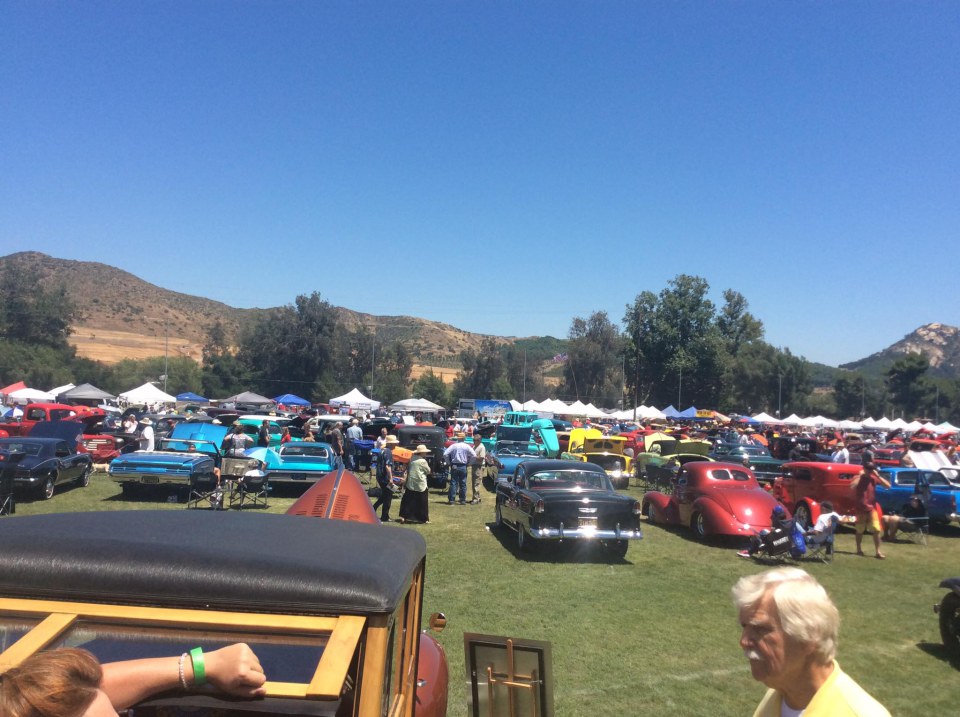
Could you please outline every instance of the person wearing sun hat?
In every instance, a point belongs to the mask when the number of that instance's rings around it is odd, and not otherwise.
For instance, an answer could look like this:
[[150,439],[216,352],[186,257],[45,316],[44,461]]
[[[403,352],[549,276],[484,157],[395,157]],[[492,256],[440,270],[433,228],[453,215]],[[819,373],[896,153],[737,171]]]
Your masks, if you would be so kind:
[[139,422],[141,429],[139,439],[139,450],[146,451],[153,451],[155,446],[155,439],[152,419],[148,417],[143,417]]
[[414,451],[407,469],[407,475],[404,482],[405,490],[399,507],[399,518],[401,523],[414,522],[429,523],[428,491],[427,478],[431,472],[427,459],[432,452],[425,444],[419,444]]

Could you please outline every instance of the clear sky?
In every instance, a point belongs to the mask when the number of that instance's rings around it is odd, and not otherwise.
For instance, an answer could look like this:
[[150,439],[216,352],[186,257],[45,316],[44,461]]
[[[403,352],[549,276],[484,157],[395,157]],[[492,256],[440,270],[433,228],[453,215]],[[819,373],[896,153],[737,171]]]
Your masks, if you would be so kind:
[[960,2],[538,1],[153,1],[79,2],[0,0],[0,255],[25,250],[114,265],[160,286],[244,307],[281,305],[315,289],[333,304],[379,315],[414,315],[493,335],[566,335],[572,319],[602,309],[618,324],[628,303],[642,290],[661,291],[679,272],[705,277],[717,302],[726,287],[742,292],[774,345],[831,365],[867,357],[928,322],[960,323],[960,175]]

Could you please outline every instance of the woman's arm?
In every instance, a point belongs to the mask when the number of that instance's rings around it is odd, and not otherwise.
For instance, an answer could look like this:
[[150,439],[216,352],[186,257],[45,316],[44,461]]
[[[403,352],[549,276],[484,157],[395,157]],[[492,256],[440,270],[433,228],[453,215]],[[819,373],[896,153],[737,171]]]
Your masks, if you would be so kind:
[[[157,693],[182,688],[179,672],[179,656],[161,658],[152,658],[104,664],[101,687],[111,701],[115,709],[125,709],[138,703]],[[266,679],[258,658],[246,644],[238,643],[204,654],[206,680],[221,691],[235,696],[254,697],[263,695],[265,691],[263,685]],[[183,663],[184,678],[189,686],[194,684],[194,676],[192,662],[188,654]]]

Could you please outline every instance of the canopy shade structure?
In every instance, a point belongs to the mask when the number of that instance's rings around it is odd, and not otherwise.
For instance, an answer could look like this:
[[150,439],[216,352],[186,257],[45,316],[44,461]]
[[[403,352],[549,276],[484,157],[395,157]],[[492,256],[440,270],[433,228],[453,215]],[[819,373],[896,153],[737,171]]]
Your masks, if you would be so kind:
[[209,403],[208,399],[190,391],[181,393],[176,396],[176,401],[180,402],[201,403]]
[[342,406],[347,406],[353,409],[372,410],[379,408],[380,402],[366,397],[356,387],[348,393],[330,400],[329,403],[333,406],[337,407]]
[[0,390],[1,395],[6,396],[16,391],[26,389],[26,384],[22,381],[18,381],[1,389]]
[[409,398],[397,402],[389,406],[389,410],[394,411],[436,411],[443,410],[443,407],[436,404],[426,399],[420,398]]
[[779,419],[776,418],[764,412],[762,412],[757,414],[752,417],[754,421],[765,423],[780,423]]
[[57,397],[67,401],[90,400],[101,400],[114,398],[113,394],[104,391],[88,383],[84,383],[61,394]]
[[288,393],[276,397],[273,399],[277,404],[301,406],[310,406],[311,402],[294,394]]
[[174,403],[177,399],[173,396],[166,393],[151,383],[148,382],[136,388],[118,395],[118,397],[132,404],[163,403]]
[[19,403],[26,402],[51,402],[56,399],[53,394],[36,389],[30,388],[23,388],[10,392],[7,396],[8,401],[15,401]]
[[237,403],[259,405],[270,405],[275,402],[271,399],[250,391],[240,393],[230,397],[218,400],[218,403]]

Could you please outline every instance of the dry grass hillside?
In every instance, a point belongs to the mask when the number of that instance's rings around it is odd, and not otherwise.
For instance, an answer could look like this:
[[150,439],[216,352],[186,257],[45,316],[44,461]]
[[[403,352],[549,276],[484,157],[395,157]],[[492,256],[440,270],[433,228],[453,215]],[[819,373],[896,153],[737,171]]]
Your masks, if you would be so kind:
[[[74,325],[71,340],[80,355],[111,364],[125,358],[142,358],[170,353],[199,359],[208,328],[219,318],[231,336],[236,336],[240,328],[269,309],[237,309],[217,301],[167,290],[149,283],[127,272],[101,263],[59,259],[36,252],[21,252],[0,258],[0,269],[29,270],[38,272],[49,284],[63,284],[81,312],[81,319]],[[350,327],[365,326],[385,342],[402,341],[419,363],[414,377],[428,366],[450,382],[459,367],[458,355],[465,349],[477,349],[487,336],[466,332],[449,325],[409,316],[374,316],[336,307],[342,322]],[[507,343],[509,338],[493,337]]]

